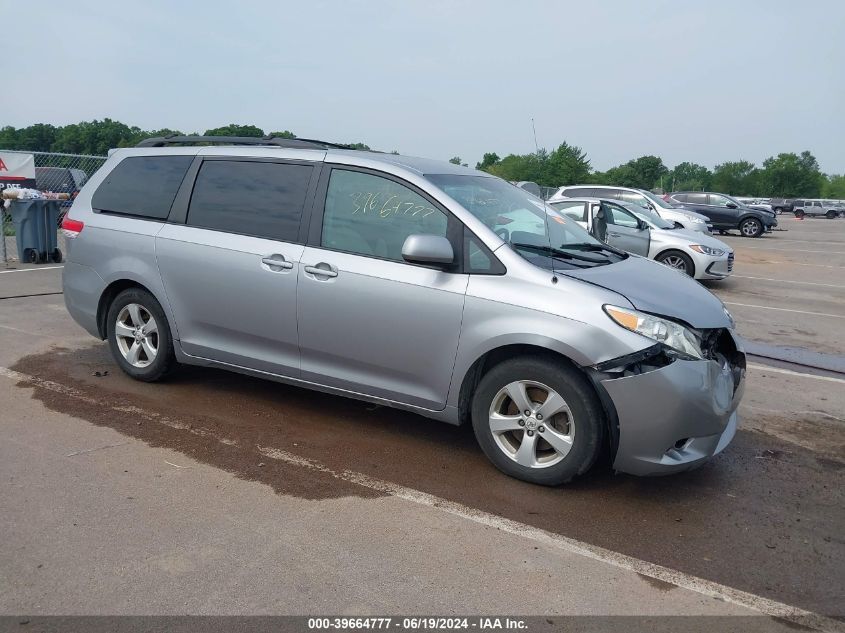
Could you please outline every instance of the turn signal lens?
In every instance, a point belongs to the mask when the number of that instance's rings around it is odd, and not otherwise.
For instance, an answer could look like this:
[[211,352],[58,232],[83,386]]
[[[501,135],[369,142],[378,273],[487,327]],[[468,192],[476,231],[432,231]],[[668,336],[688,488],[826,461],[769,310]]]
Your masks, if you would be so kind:
[[636,332],[639,322],[638,317],[633,313],[628,311],[624,311],[618,308],[609,305],[605,306],[605,310],[611,318],[623,327]]

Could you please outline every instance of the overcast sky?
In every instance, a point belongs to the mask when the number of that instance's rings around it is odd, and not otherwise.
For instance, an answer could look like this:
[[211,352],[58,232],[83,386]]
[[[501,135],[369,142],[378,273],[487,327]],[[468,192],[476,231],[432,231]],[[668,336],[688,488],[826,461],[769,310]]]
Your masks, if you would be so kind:
[[39,1],[0,0],[0,14],[5,24],[2,53],[4,67],[0,125],[62,124],[107,117],[146,129],[173,128],[192,132],[235,122],[331,141],[362,141],[377,149],[444,159],[457,155],[474,165],[486,150],[502,155],[533,151],[532,116],[540,146],[552,149],[565,140],[586,150],[594,167],[602,170],[646,153],[661,156],[669,167],[688,159],[711,167],[726,160],[746,159],[758,163],[777,152],[811,150],[826,172],[845,173],[845,4],[842,0],[658,1],[579,2],[514,0],[476,2],[454,0],[203,2]]

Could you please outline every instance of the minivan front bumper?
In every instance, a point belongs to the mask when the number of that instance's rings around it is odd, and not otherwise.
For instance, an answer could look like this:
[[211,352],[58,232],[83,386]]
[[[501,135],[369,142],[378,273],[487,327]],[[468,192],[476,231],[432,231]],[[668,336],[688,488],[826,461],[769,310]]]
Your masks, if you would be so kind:
[[737,373],[713,360],[677,360],[659,368],[633,375],[600,379],[599,383],[613,403],[618,421],[618,442],[613,464],[615,470],[636,475],[661,475],[692,469],[723,450],[733,438],[738,424],[737,408],[744,392],[744,355],[739,351],[742,369]]

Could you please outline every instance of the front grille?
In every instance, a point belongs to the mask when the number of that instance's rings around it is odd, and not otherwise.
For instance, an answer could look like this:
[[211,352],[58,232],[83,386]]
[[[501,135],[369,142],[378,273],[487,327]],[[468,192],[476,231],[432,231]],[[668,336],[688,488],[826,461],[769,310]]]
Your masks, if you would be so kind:
[[728,273],[732,272],[733,267],[734,263],[734,256],[735,258],[734,252],[730,252],[728,255]]

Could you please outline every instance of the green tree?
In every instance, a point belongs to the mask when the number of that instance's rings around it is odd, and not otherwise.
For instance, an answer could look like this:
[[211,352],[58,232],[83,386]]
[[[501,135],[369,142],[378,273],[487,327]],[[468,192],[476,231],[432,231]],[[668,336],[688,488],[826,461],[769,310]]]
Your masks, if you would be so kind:
[[742,160],[738,161],[730,161],[717,165],[714,169],[711,182],[712,190],[733,195],[758,195],[760,175],[754,164],[748,161]]
[[845,175],[838,175],[832,174],[824,178],[821,194],[821,197],[829,199],[845,200]]
[[494,165],[500,161],[500,157],[494,152],[484,153],[482,160],[476,164],[476,169],[486,171],[488,171],[490,167]]
[[541,185],[545,184],[543,177],[544,165],[548,158],[547,152],[542,149],[538,152],[522,155],[511,154],[507,156],[488,168],[487,171],[508,181],[533,181]]
[[269,132],[268,134],[269,136],[287,139],[295,139],[297,135],[287,130],[283,131]]
[[817,160],[809,151],[804,151],[799,155],[792,153],[782,153],[775,157],[770,157],[764,161],[760,181],[760,188],[770,196],[781,197],[805,197],[812,198],[819,197],[822,184],[822,177]]
[[448,162],[456,165],[460,165],[462,164],[462,160],[460,157],[456,156],[451,158]]
[[542,171],[537,182],[543,186],[562,186],[586,182],[590,176],[591,166],[586,154],[581,148],[571,145],[564,141],[555,150],[550,153],[542,167]]
[[683,162],[679,164],[664,177],[663,183],[663,189],[667,191],[705,191],[711,188],[712,173],[707,167],[695,163],[687,162]]
[[49,151],[84,154],[105,155],[109,149],[117,147],[130,146],[149,135],[136,127],[131,127],[123,123],[106,118],[101,121],[96,120],[67,125],[58,129],[54,142],[50,145]]
[[631,160],[624,164],[609,169],[602,174],[598,173],[593,175],[593,181],[597,184],[604,184],[645,189],[650,189],[660,185],[661,177],[665,180],[668,170],[659,157],[648,155]]
[[207,130],[204,134],[206,136],[228,136],[251,137],[261,137],[265,136],[264,131],[260,128],[253,125],[241,125],[232,123],[228,125]]

